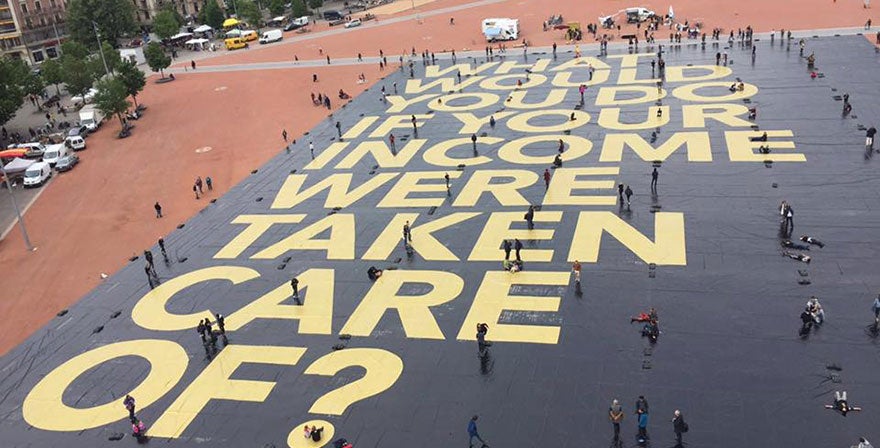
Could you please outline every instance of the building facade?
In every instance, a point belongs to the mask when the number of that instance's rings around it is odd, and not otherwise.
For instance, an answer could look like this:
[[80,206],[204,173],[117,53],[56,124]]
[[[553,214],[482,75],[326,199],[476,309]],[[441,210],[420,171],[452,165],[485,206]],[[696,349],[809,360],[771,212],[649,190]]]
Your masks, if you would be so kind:
[[217,1],[215,0],[131,0],[135,10],[136,19],[139,23],[146,24],[151,24],[156,14],[167,4],[173,5],[176,10],[187,20],[197,17],[204,5],[206,1]]
[[0,0],[0,54],[18,59],[29,60],[29,56],[22,37],[22,32],[21,25],[15,10],[14,3],[18,0]]
[[65,32],[66,0],[0,0],[0,53],[13,58],[24,60],[30,65],[37,65],[48,59],[59,57],[60,47]]

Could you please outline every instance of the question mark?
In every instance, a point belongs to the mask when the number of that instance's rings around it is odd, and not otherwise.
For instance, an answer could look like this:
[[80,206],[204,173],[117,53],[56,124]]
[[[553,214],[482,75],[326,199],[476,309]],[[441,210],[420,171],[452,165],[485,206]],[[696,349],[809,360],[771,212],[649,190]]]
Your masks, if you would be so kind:
[[[304,374],[327,376],[331,377],[347,367],[363,367],[367,371],[362,378],[325,394],[316,400],[308,412],[316,414],[342,415],[350,405],[380,393],[390,388],[400,376],[403,370],[403,362],[396,354],[382,349],[368,348],[353,348],[327,354],[316,360],[305,370]],[[314,420],[297,426],[289,433],[287,441],[290,448],[315,448],[323,446],[332,439],[335,429],[331,423],[321,420]],[[315,442],[306,439],[301,431],[304,425],[323,427],[322,442]]]

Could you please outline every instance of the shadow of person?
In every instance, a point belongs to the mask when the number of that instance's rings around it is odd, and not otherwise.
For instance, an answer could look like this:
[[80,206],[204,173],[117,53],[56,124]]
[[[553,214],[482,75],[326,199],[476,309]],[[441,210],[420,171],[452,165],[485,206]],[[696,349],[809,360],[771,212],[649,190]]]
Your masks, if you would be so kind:
[[494,361],[489,351],[488,346],[480,352],[480,374],[484,376],[488,376],[492,374],[494,366]]

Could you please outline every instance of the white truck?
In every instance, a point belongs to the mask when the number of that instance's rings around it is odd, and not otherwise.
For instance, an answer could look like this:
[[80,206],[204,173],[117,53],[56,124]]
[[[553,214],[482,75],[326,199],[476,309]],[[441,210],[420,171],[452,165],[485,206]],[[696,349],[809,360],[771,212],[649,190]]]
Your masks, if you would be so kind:
[[482,31],[485,37],[488,42],[499,41],[511,41],[519,39],[519,23],[518,19],[502,18],[491,18],[482,20]]
[[80,110],[79,115],[79,120],[81,125],[86,127],[90,132],[94,132],[100,125],[103,120],[103,115],[97,107],[93,105],[87,105]]

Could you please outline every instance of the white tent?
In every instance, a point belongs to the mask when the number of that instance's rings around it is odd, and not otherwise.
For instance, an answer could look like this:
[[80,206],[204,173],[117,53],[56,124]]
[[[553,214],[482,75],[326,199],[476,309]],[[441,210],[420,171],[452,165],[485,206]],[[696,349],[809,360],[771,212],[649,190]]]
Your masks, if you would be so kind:
[[226,37],[230,38],[235,37],[239,37],[244,33],[240,30],[238,29],[233,29],[226,32]]
[[213,29],[208,25],[201,25],[193,30],[194,33],[204,33],[211,32]]
[[208,39],[200,38],[198,39],[192,39],[185,42],[185,45],[194,49],[197,47],[201,50],[205,50],[205,46],[209,41]]
[[193,36],[192,35],[192,33],[180,33],[176,35],[175,35],[170,38],[170,40],[177,40],[189,37]]
[[14,174],[19,172],[23,172],[36,161],[19,158],[15,158],[10,162],[4,166],[5,171],[9,174]]

